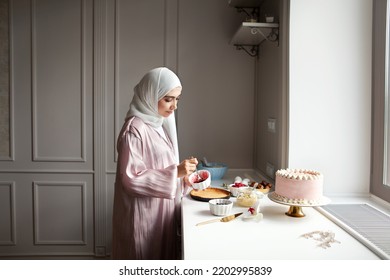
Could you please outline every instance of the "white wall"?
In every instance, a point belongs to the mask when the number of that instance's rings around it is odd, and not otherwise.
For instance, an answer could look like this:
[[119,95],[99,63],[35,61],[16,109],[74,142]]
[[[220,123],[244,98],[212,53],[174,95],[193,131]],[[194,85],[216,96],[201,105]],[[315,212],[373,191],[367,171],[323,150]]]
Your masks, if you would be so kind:
[[290,56],[289,125],[289,168],[309,168],[318,170],[324,173],[325,179],[325,194],[362,193],[368,192],[370,172],[371,100],[371,49],[372,27],[372,1],[364,0],[293,0],[290,5]]

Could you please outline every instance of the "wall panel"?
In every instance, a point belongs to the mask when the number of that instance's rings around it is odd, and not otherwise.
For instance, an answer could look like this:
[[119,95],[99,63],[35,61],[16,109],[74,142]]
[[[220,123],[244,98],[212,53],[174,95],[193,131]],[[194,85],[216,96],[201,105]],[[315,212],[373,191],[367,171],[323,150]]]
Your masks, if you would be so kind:
[[[46,256],[50,258],[56,256],[61,256],[65,257],[70,255],[89,256],[94,256],[94,205],[93,174],[66,174],[44,173],[40,174],[30,173],[19,174],[15,177],[14,173],[1,173],[0,192],[0,220],[8,223],[1,224],[0,257],[35,256]],[[13,218],[12,224],[13,228],[12,242],[10,242],[9,226],[10,222],[9,216]],[[9,201],[12,201],[12,208]],[[16,178],[13,183],[12,178]]]
[[11,40],[10,36],[9,11],[9,7],[10,5],[7,0],[0,0],[0,160],[11,160],[13,156],[12,136],[13,126],[12,122],[13,120],[12,113],[13,103],[10,79],[11,81],[11,50],[10,46]]
[[33,157],[34,161],[85,161],[85,133],[84,129],[85,123],[84,103],[85,97],[84,73],[85,51],[85,33],[84,4],[81,0],[63,1],[51,1],[37,0],[32,2],[32,89]]
[[16,245],[15,217],[15,186],[14,182],[0,182],[0,241],[0,245]]
[[51,244],[55,245],[66,244],[86,244],[86,224],[87,220],[86,213],[87,208],[86,203],[86,182],[48,182],[41,181],[33,183],[34,212],[34,244],[38,245],[45,244]]

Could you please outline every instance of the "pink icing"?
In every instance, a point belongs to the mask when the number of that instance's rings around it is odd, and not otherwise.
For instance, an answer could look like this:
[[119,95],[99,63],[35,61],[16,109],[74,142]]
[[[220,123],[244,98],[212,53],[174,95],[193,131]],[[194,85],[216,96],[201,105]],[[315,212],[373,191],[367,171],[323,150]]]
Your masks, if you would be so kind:
[[287,178],[276,173],[275,189],[275,193],[281,196],[288,198],[294,199],[317,200],[321,198],[323,193],[323,176],[318,176],[318,178],[306,180],[307,179],[301,179]]

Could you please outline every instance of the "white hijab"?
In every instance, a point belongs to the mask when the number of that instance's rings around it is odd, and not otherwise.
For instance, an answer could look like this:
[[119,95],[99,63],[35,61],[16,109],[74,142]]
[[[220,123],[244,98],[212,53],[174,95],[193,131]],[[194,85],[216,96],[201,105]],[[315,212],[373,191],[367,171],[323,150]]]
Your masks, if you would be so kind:
[[138,84],[134,88],[134,95],[125,119],[134,116],[141,118],[144,122],[150,125],[154,128],[158,128],[162,126],[173,143],[177,163],[179,163],[179,157],[177,135],[175,117],[173,112],[167,119],[158,113],[158,102],[169,92],[173,89],[181,86],[181,82],[175,73],[165,67],[158,67],[147,72]]

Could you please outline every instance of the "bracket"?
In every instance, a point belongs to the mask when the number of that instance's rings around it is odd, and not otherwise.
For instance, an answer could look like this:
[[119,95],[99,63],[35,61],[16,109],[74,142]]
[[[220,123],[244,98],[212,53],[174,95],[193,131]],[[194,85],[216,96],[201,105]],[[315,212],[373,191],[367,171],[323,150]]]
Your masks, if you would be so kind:
[[237,45],[237,44],[235,45],[237,50],[243,50],[249,55],[252,57],[257,57],[259,53],[259,46],[257,45]]

